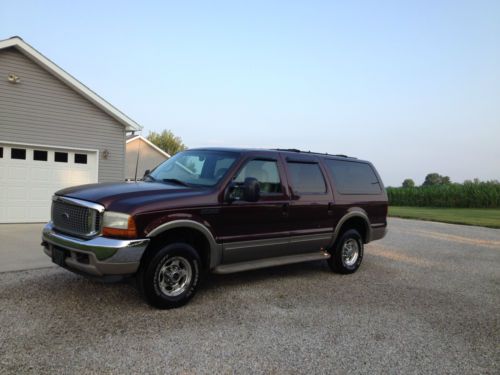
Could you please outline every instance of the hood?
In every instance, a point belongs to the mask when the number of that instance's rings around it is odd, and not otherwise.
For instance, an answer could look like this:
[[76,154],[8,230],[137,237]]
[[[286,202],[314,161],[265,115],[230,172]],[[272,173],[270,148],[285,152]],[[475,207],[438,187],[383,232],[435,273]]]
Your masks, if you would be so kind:
[[161,210],[171,205],[172,200],[178,200],[180,204],[186,204],[185,200],[198,196],[207,194],[207,189],[203,188],[196,188],[180,186],[176,184],[171,184],[155,182],[125,182],[121,183],[106,183],[82,185],[68,188],[56,192],[56,195],[65,196],[92,202],[99,203],[109,210],[133,214],[139,209],[137,208],[146,209]]

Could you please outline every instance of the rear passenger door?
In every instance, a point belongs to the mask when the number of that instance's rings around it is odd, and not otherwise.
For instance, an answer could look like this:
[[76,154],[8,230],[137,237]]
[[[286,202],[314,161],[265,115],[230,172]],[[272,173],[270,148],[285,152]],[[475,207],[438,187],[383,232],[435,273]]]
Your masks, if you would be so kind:
[[306,158],[302,157],[300,158],[286,158],[286,166],[288,183],[291,191],[291,201],[289,209],[290,243],[289,249],[290,253],[302,253],[319,251],[327,247],[333,236],[333,220],[332,215],[333,199],[333,195],[327,182],[325,173],[317,158],[313,157]]

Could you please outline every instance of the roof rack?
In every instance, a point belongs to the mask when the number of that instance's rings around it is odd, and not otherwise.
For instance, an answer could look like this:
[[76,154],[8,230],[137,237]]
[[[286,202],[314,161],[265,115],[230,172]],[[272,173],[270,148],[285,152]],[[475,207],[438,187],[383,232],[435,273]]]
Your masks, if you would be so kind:
[[320,155],[324,155],[337,157],[348,158],[356,159],[355,157],[351,157],[344,154],[337,154],[321,153],[308,151],[304,151],[297,149],[293,148],[285,149],[278,148],[273,150],[280,151],[291,152],[300,153],[304,153]]

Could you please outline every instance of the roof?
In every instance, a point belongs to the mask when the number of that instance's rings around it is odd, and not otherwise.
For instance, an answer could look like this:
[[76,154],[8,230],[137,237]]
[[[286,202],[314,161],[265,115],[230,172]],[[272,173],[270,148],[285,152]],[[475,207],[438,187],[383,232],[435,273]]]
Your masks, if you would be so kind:
[[155,145],[147,139],[144,137],[140,135],[129,135],[131,136],[127,136],[126,144],[127,143],[128,145],[128,143],[137,139],[144,141],[147,144],[165,156],[165,157],[169,158],[172,156],[166,152]]
[[91,102],[96,106],[112,117],[124,126],[127,131],[140,131],[142,127],[90,89],[50,60],[21,39],[20,37],[16,36],[5,40],[0,40],[0,50],[11,47],[15,48],[36,63],[62,81]]

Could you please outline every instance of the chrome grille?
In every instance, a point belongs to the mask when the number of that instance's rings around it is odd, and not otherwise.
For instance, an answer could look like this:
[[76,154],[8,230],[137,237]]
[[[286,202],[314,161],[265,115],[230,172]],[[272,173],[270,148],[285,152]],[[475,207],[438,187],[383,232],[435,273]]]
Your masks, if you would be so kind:
[[88,237],[95,235],[100,232],[100,214],[97,210],[65,201],[55,199],[52,203],[52,220],[54,228],[62,232],[79,236]]

